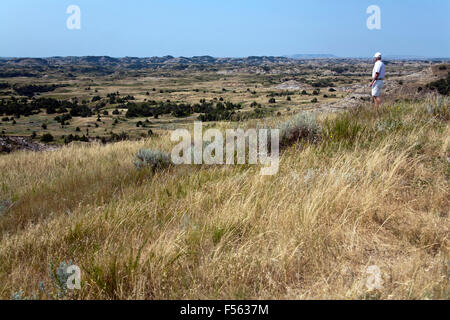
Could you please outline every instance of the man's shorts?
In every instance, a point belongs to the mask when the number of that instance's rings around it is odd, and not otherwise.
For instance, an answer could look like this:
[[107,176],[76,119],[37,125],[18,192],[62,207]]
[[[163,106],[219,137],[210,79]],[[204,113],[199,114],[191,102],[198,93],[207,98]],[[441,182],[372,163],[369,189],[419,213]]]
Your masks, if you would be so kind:
[[374,84],[372,88],[372,96],[375,97],[379,97],[381,94],[381,89],[382,89],[384,84],[383,81],[384,80],[377,80]]

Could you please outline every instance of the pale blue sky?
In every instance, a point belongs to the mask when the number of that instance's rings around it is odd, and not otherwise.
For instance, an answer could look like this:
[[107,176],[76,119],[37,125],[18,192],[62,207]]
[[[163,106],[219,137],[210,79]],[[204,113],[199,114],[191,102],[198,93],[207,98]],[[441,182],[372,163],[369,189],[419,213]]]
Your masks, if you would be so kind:
[[[354,57],[370,56],[378,50],[385,55],[406,55],[436,57],[450,57],[450,0],[312,0],[308,1],[294,0],[99,0],[0,0],[0,56],[42,57],[53,56],[106,55],[115,57],[130,56],[161,56],[165,55],[182,56],[208,55],[215,56],[283,55],[301,53],[324,53]],[[367,15],[366,10],[369,5],[378,5],[381,9],[382,30],[368,30],[366,26]],[[81,30],[67,30],[66,21],[69,16],[66,12],[67,7],[74,4],[81,8]]]

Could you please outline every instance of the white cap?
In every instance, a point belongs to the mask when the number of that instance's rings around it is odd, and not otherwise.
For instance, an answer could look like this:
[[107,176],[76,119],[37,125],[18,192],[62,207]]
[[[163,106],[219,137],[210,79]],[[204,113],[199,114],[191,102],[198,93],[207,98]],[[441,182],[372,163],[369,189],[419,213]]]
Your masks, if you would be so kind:
[[380,52],[377,52],[374,56],[374,58],[381,58],[382,56]]

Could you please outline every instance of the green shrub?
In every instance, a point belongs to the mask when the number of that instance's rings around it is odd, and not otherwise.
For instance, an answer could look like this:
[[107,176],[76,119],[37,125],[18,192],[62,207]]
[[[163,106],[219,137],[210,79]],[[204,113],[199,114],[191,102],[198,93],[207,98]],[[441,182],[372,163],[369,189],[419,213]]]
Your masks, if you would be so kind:
[[134,163],[137,169],[150,168],[154,171],[170,167],[171,163],[169,154],[163,152],[158,150],[140,149],[134,158]]
[[317,123],[313,114],[311,113],[302,113],[295,116],[291,119],[278,125],[278,129],[280,130],[280,147],[286,147],[291,145],[302,140],[306,140],[312,142],[318,141],[317,140],[320,132],[320,128]]
[[310,82],[310,84],[314,87],[318,88],[323,87],[333,87],[334,85],[330,78],[329,80],[328,78],[326,79],[321,79],[314,81]]
[[450,120],[449,99],[447,98],[446,100],[442,99],[439,100],[433,103],[432,103],[425,105],[426,112],[432,116],[442,120],[446,120],[446,121]]
[[[54,287],[57,291],[54,297],[55,298],[63,299],[66,295],[68,290],[67,283],[71,274],[67,273],[67,268],[72,265],[72,262],[61,262],[59,266],[55,268],[50,261],[49,266],[49,274],[52,281]],[[42,291],[46,291],[41,283],[40,287]]]
[[43,135],[40,140],[41,142],[45,142],[45,143],[54,141],[54,137],[49,133],[47,133]]
[[445,95],[449,95],[450,91],[450,72],[449,72],[446,78],[435,81],[428,84],[427,85],[428,88],[432,90],[433,90],[437,89],[440,94]]
[[376,128],[378,132],[391,131],[396,130],[402,127],[403,123],[399,120],[397,119],[387,118],[389,119],[379,120],[378,120],[376,124]]
[[112,142],[117,142],[124,141],[129,139],[129,135],[126,132],[122,131],[121,133],[117,134],[113,132],[111,132],[110,139],[108,139]]
[[0,199],[0,216],[4,213],[12,206],[12,202],[9,200],[4,200]]

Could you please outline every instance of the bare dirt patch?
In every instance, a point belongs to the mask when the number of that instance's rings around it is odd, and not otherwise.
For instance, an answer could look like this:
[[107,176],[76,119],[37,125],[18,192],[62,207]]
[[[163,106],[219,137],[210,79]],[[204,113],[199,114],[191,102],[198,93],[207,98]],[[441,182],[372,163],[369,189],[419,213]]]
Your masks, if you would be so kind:
[[287,81],[277,86],[276,85],[276,89],[285,90],[305,90],[313,88],[310,85],[302,83],[299,82],[294,80],[289,80],[291,81]]

